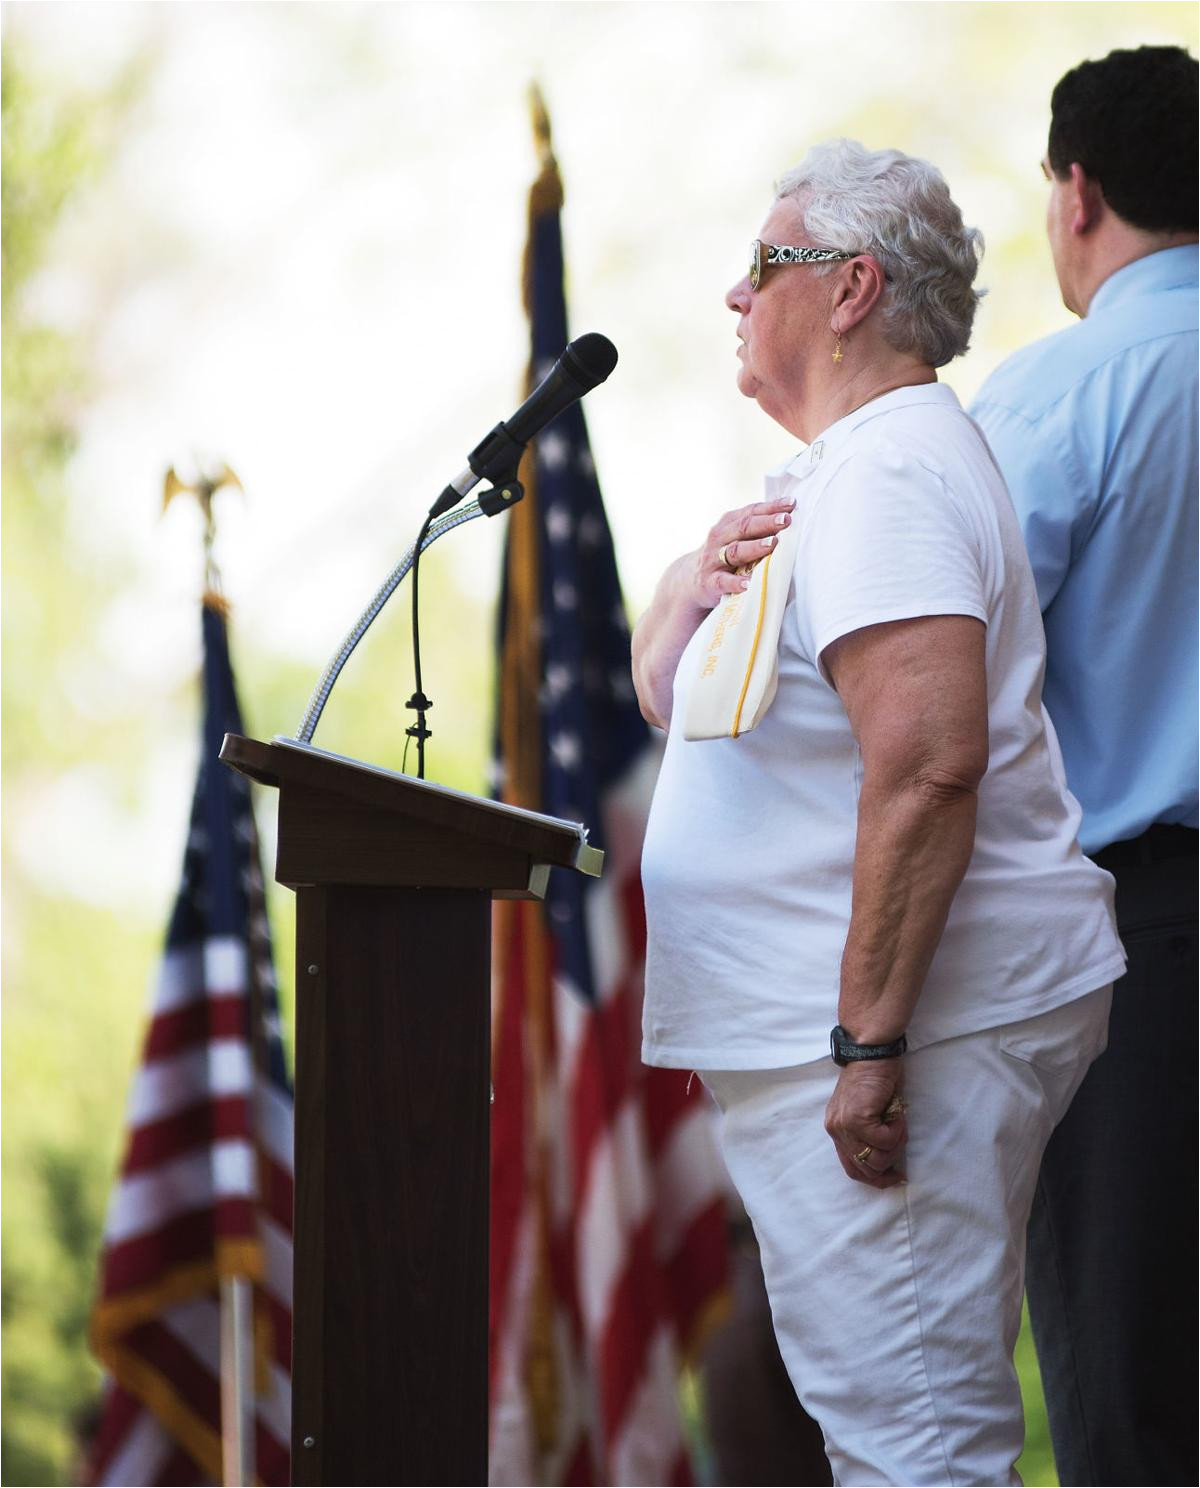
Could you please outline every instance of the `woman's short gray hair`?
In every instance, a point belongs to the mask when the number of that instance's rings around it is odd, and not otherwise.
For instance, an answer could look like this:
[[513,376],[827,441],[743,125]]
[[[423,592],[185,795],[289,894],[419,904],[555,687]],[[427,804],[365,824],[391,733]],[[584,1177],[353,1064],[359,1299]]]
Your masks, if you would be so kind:
[[[966,226],[941,173],[927,162],[893,149],[870,151],[854,140],[836,139],[814,146],[800,165],[785,175],[776,187],[777,199],[796,197],[814,245],[870,255],[878,260],[889,282],[881,304],[883,335],[891,346],[939,368],[967,350],[976,306],[983,293],[972,288],[983,249],[982,233]],[[833,271],[831,264],[816,271]]]

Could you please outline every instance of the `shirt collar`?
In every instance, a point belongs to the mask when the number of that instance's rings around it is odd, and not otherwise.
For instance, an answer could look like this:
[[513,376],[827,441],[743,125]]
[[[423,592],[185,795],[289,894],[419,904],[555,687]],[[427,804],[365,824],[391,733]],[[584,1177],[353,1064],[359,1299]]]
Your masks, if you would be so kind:
[[1178,287],[1195,286],[1200,278],[1200,245],[1187,244],[1155,252],[1124,266],[1109,276],[1095,293],[1088,308],[1089,317],[1100,309],[1106,310],[1126,300]]
[[818,434],[808,446],[773,473],[798,476],[841,446],[852,433],[864,424],[882,415],[903,408],[926,405],[961,408],[959,401],[953,390],[945,384],[934,382],[901,387],[881,395],[849,413]]

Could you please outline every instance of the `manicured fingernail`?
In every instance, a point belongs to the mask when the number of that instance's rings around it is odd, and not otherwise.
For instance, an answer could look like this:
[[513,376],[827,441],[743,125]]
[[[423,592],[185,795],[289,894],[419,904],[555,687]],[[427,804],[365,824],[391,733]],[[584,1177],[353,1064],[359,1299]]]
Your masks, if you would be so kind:
[[786,524],[789,522],[790,518],[788,513],[778,513],[775,518],[775,524],[781,526]]
[[739,590],[744,591],[750,587],[750,580],[748,577],[741,579],[739,586]]
[[777,539],[776,535],[769,535],[762,539],[762,546],[769,549],[776,543]]

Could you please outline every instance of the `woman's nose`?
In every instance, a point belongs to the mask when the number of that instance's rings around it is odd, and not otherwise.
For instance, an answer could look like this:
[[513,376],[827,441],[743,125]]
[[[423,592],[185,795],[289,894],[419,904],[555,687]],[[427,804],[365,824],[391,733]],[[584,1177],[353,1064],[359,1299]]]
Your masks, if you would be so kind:
[[751,293],[748,275],[743,277],[730,288],[725,297],[725,303],[728,309],[744,314],[748,306]]

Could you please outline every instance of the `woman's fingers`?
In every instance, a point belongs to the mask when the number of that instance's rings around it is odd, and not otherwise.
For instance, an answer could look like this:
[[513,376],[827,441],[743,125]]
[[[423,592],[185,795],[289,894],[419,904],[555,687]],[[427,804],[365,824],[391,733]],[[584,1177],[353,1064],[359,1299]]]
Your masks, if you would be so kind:
[[718,560],[731,571],[753,566],[766,557],[778,541],[778,533],[771,533],[761,537],[738,539],[723,544],[718,550]]
[[904,1135],[883,1145],[885,1138],[877,1132],[855,1134],[845,1133],[834,1140],[839,1159],[847,1175],[856,1181],[876,1187],[889,1187],[906,1180],[899,1164],[904,1144]]
[[850,1178],[877,1188],[885,1188],[906,1181],[900,1162],[906,1134],[901,1134],[897,1141],[894,1136],[885,1137],[879,1130],[856,1134],[844,1133],[835,1138],[835,1148],[843,1169]]
[[719,544],[725,542],[749,542],[772,535],[777,536],[780,530],[790,523],[794,501],[782,498],[769,502],[758,503],[726,513],[714,525],[709,539]]
[[713,605],[725,595],[744,591],[748,586],[748,571],[769,554],[777,543],[780,532],[790,523],[794,501],[782,498],[767,502],[758,503],[726,513],[714,526],[698,556],[697,582],[705,603]]
[[899,1163],[907,1138],[906,1104],[899,1091],[899,1061],[889,1060],[850,1065],[843,1069],[826,1111],[826,1129],[833,1142],[841,1165],[849,1178],[880,1189],[906,1181]]
[[869,1161],[865,1164],[859,1163],[852,1159],[848,1163],[843,1157],[842,1162],[844,1170],[853,1180],[878,1189],[883,1189],[902,1184],[907,1181],[902,1173],[893,1167],[882,1171],[869,1165]]

